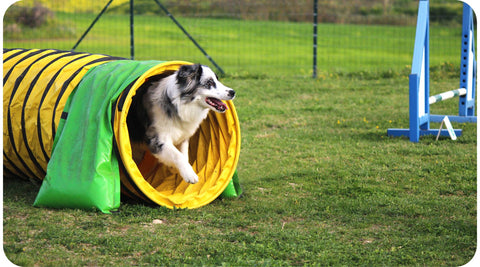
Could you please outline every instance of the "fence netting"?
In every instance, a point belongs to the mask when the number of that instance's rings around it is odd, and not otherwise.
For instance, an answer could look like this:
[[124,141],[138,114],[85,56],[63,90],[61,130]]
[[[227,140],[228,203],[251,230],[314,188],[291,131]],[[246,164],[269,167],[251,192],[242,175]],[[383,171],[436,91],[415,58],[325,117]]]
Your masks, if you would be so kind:
[[[311,76],[313,63],[313,12],[314,0],[190,0],[186,1],[164,0],[133,0],[133,31],[134,59],[139,60],[182,60],[212,65],[212,63],[172,20],[172,16],[228,75],[244,75]],[[402,72],[409,68],[412,58],[418,2],[414,0],[318,0],[318,53],[317,58],[319,77],[323,75],[373,72],[386,74]],[[110,0],[24,0],[9,8],[4,17],[4,47],[71,49]],[[131,58],[130,0],[113,0],[75,50]],[[431,67],[448,68],[458,66],[460,58],[460,39],[463,3],[453,0],[437,0],[430,3],[431,40]],[[164,6],[172,14],[168,16],[157,2]]]

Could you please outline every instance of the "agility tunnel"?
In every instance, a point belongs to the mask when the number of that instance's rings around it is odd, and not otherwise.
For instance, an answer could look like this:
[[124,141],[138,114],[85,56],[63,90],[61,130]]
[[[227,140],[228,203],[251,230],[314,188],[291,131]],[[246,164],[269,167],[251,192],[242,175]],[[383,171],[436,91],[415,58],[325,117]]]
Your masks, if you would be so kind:
[[193,63],[178,61],[137,61],[103,55],[46,49],[4,49],[3,62],[3,118],[4,170],[18,177],[43,181],[33,206],[61,208],[97,208],[103,212],[108,213],[119,208],[121,194],[131,198],[173,209],[196,208],[206,205],[221,195],[236,196],[241,193],[236,172],[240,149],[240,129],[235,107],[231,101],[225,101],[229,109],[224,113],[210,113],[190,142],[189,155],[190,163],[200,178],[198,184],[187,184],[174,170],[159,163],[148,151],[138,164],[133,159],[126,120],[133,97],[145,81],[175,72],[181,65]]

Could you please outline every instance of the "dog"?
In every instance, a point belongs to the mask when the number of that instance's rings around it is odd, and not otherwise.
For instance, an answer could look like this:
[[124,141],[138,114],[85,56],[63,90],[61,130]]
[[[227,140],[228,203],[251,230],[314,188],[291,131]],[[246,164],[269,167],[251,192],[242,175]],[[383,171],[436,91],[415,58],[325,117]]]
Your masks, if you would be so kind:
[[134,161],[140,162],[147,148],[158,161],[168,166],[176,168],[185,182],[193,184],[197,183],[199,178],[188,161],[189,138],[195,133],[210,110],[221,113],[225,112],[228,108],[222,100],[228,101],[234,99],[236,92],[219,81],[217,75],[207,66],[197,64],[193,65],[183,65],[176,71],[166,72],[160,75],[151,77],[138,89],[132,101],[127,118],[127,125],[132,146]]

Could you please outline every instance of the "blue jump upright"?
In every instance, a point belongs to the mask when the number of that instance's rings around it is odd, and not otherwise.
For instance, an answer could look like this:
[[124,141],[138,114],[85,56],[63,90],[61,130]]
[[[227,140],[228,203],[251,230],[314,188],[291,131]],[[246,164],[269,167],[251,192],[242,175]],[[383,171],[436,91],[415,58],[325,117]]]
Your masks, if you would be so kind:
[[[430,122],[441,122],[447,116],[451,122],[471,122],[476,123],[476,117],[474,114],[476,61],[475,57],[474,38],[473,11],[469,5],[464,4],[463,9],[462,43],[461,52],[460,89],[466,89],[466,93],[459,97],[459,115],[436,115],[430,114],[430,101],[429,93],[430,89],[429,76],[429,0],[420,0],[419,3],[412,68],[409,78],[409,129],[388,129],[387,134],[394,137],[403,136],[407,136],[413,142],[419,142],[420,136],[429,135],[438,135],[439,129],[430,129]],[[440,135],[445,136],[449,136],[448,129],[440,130]],[[462,134],[462,129],[455,129],[455,133],[458,137]]]

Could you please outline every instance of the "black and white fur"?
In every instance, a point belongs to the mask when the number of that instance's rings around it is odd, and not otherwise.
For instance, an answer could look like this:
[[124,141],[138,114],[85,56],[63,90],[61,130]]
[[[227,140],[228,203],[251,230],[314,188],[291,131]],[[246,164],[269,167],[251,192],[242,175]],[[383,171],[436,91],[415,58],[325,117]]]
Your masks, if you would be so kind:
[[189,139],[196,131],[210,110],[224,113],[227,109],[227,105],[220,100],[232,100],[235,96],[235,91],[219,82],[218,78],[212,70],[206,66],[198,65],[182,65],[177,72],[165,73],[159,76],[153,77],[144,84],[133,98],[127,119],[128,128],[135,160],[140,161],[146,148],[162,163],[168,166],[175,167],[185,181],[192,184],[198,182],[198,177],[189,163],[188,156]]

